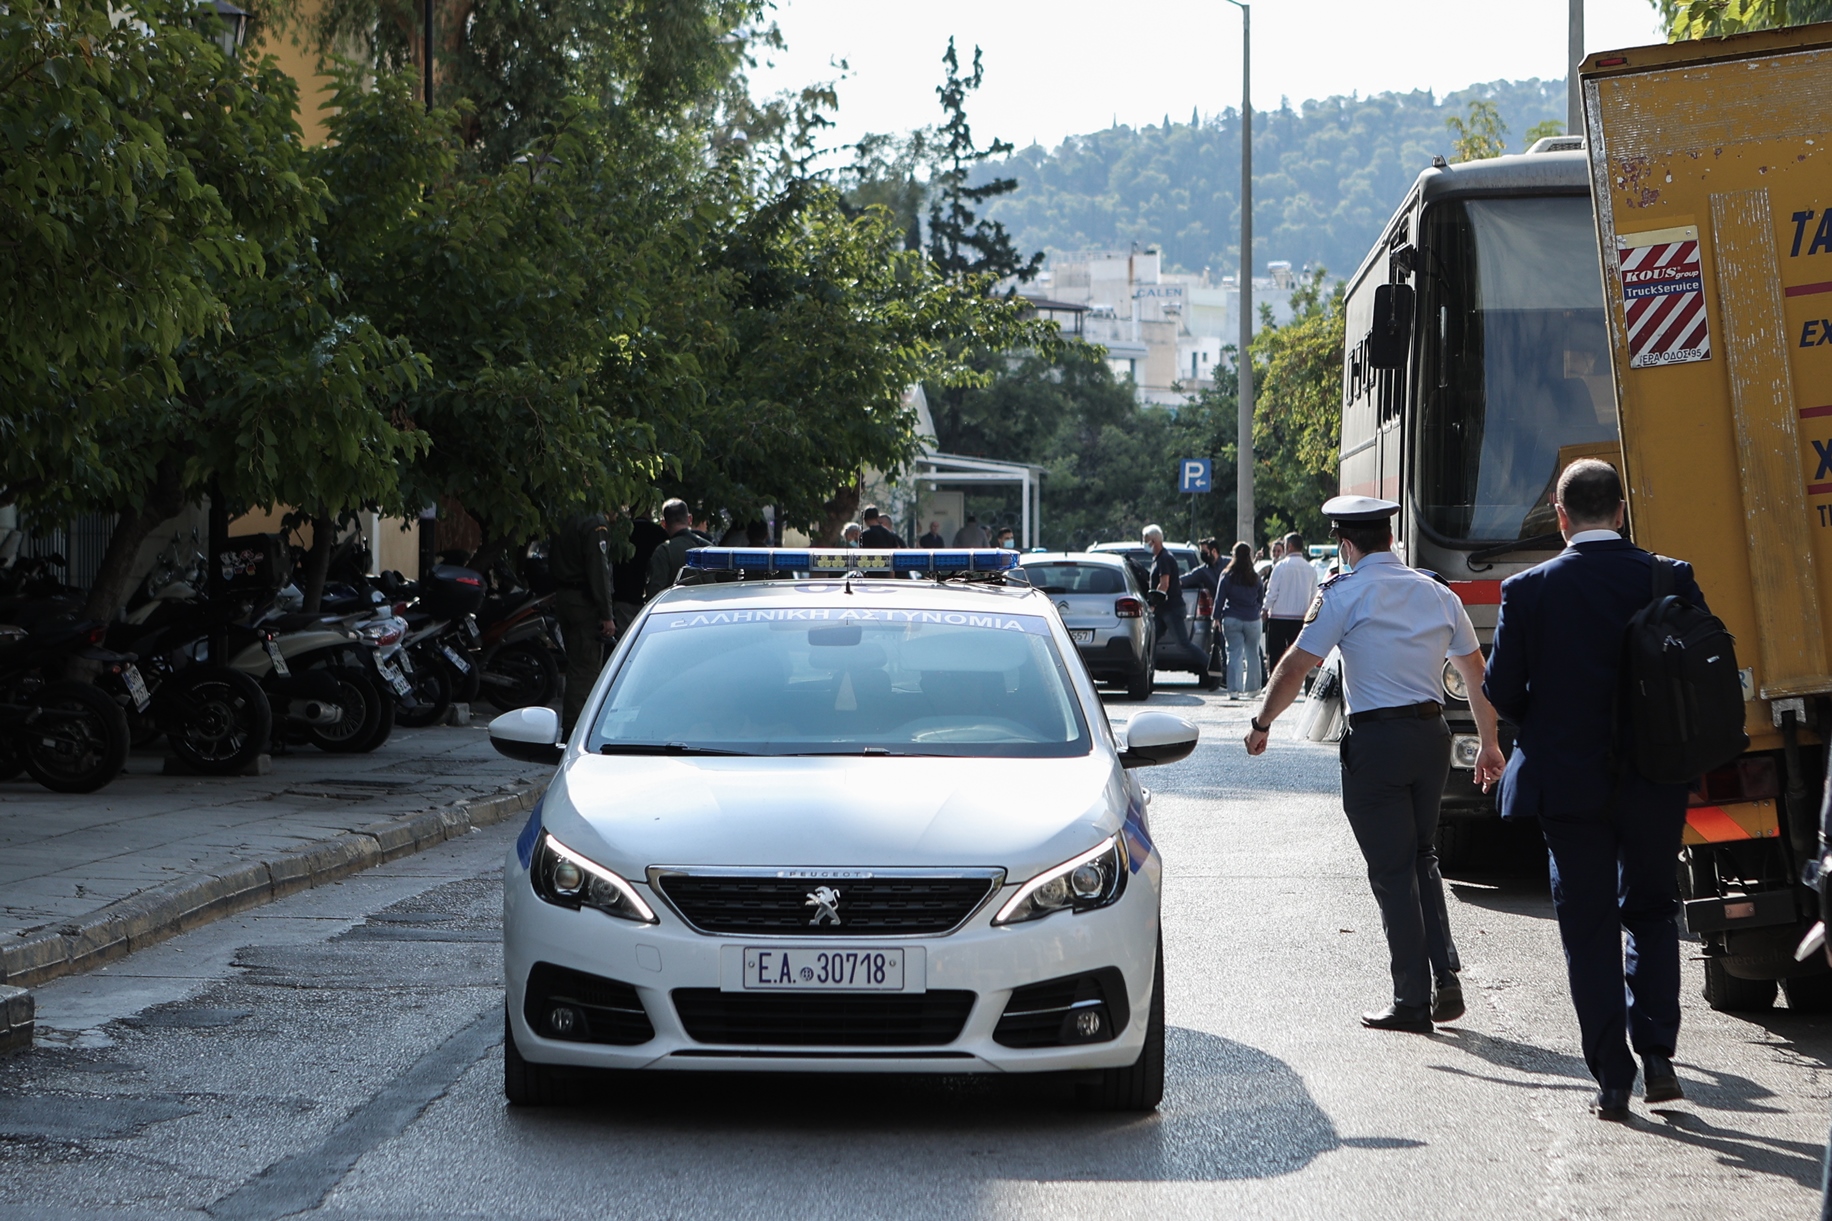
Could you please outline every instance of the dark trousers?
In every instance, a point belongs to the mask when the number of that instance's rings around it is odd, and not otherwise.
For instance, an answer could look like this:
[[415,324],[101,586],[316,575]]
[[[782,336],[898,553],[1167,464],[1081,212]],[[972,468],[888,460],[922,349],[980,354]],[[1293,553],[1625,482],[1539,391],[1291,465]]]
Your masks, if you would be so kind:
[[1304,625],[1301,619],[1286,619],[1269,617],[1265,621],[1265,646],[1269,674],[1295,640]]
[[593,600],[582,592],[562,588],[557,595],[555,608],[563,638],[566,663],[561,721],[564,733],[569,737],[604,662],[603,621]]
[[1434,841],[1441,799],[1450,764],[1450,735],[1443,718],[1373,721],[1351,728],[1341,741],[1340,752],[1344,809],[1364,857],[1389,946],[1395,1005],[1416,1009],[1430,1005],[1434,976],[1442,980],[1461,968],[1450,930]]
[[[1631,1053],[1672,1055],[1680,1025],[1677,859],[1686,813],[1682,798],[1661,809],[1639,809],[1610,818],[1559,819],[1542,814],[1540,824],[1550,853],[1552,894],[1587,1066],[1602,1088],[1630,1088],[1637,1077],[1637,1064]],[[1627,930],[1626,967],[1621,935]]]

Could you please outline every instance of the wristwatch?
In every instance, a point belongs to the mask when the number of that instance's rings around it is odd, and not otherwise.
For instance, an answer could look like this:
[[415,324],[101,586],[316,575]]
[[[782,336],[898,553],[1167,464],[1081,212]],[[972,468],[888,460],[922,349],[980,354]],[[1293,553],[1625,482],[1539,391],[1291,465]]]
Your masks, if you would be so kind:
[[1257,717],[1250,717],[1250,725],[1253,731],[1265,734],[1269,734],[1271,725],[1261,725]]

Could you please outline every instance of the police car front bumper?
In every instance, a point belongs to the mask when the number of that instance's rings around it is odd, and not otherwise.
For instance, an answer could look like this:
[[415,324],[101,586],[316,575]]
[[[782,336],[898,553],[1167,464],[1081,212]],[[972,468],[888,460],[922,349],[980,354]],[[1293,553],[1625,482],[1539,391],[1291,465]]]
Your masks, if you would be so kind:
[[[504,968],[509,1024],[518,1049],[527,1062],[601,1069],[939,1073],[1037,1072],[1122,1067],[1136,1062],[1143,1048],[1150,1011],[1159,923],[1159,864],[1153,853],[1112,906],[1083,913],[1063,912],[1008,927],[991,927],[991,916],[1017,887],[1007,884],[951,935],[919,938],[748,938],[702,934],[692,929],[648,887],[638,885],[660,922],[648,925],[549,904],[537,896],[513,851],[505,872]],[[915,1045],[907,1040],[879,1045],[708,1042],[691,1037],[673,998],[676,989],[717,990],[739,999],[756,994],[733,989],[732,964],[744,946],[817,946],[824,950],[892,946],[903,947],[908,965],[920,958],[925,992],[971,993],[971,1006],[956,1036],[941,1044]],[[1125,1027],[1109,1040],[1040,1047],[1011,1047],[994,1038],[1015,988],[1069,977],[1099,974],[1111,981],[1116,967],[1124,998],[1112,997],[1113,1007],[1126,1009]],[[537,964],[547,964],[631,986],[653,1030],[652,1038],[626,1045],[573,1041],[534,1029],[527,1011],[527,988]],[[799,994],[825,998],[860,993]]]

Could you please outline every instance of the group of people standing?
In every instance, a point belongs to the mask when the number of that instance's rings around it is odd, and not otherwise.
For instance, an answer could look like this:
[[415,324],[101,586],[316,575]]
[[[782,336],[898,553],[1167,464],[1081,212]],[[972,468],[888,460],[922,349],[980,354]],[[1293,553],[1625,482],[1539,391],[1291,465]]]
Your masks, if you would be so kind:
[[1307,545],[1299,533],[1293,532],[1274,542],[1272,569],[1261,578],[1251,544],[1238,541],[1225,556],[1217,539],[1205,538],[1198,543],[1202,564],[1181,579],[1210,595],[1214,625],[1212,636],[1223,647],[1223,669],[1230,698],[1243,698],[1261,691],[1270,661],[1276,662],[1296,637],[1317,590],[1318,574],[1310,562]]

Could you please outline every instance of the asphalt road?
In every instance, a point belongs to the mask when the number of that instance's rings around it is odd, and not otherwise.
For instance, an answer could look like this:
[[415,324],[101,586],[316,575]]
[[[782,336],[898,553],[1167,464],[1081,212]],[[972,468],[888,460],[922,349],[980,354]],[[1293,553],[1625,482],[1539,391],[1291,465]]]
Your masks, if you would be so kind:
[[1540,857],[1530,841],[1501,842],[1483,872],[1456,877],[1450,917],[1464,955],[1469,1017],[1431,1037],[1365,1032],[1355,1018],[1387,997],[1382,937],[1356,849],[1338,810],[1333,749],[1278,741],[1262,760],[1243,756],[1244,706],[1173,689],[1153,702],[1199,719],[1206,742],[1186,763],[1149,773],[1157,839],[1166,856],[1169,1088],[1161,1113],[1147,1118],[1076,1113],[1051,1096],[1005,1082],[660,1075],[578,1109],[508,1110],[500,1096],[499,862],[517,828],[507,825],[183,936],[90,975],[56,981],[40,990],[38,1048],[0,1064],[0,1217],[210,1216],[771,1218],[1184,1217],[1784,1218],[1814,1216],[1827,1121],[1832,1019],[1775,1012],[1754,1020],[1711,1013],[1698,998],[1699,966],[1687,963],[1687,1014],[1677,1061],[1689,1098],[1617,1126],[1592,1119]]

